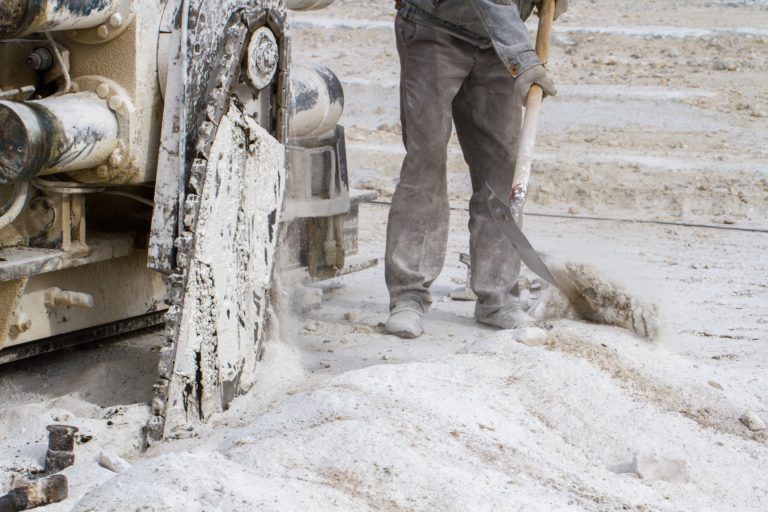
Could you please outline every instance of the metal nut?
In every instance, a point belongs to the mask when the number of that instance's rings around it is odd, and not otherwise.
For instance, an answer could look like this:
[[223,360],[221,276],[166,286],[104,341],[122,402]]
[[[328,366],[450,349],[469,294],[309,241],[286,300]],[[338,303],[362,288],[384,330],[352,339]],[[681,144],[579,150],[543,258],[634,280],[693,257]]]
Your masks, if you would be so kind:
[[109,36],[109,30],[107,26],[106,25],[102,25],[97,28],[96,33],[97,37],[101,39],[107,39]]

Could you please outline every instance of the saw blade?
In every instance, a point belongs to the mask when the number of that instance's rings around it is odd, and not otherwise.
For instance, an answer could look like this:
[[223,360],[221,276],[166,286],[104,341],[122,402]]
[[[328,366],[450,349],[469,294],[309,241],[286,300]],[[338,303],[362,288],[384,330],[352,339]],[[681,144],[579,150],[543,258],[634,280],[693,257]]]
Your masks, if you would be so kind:
[[[174,156],[183,161],[183,172],[175,177],[179,184],[166,199],[176,196],[176,210],[158,217],[157,221],[168,228],[157,237],[165,245],[156,253],[171,267],[168,279],[170,308],[166,316],[166,341],[160,356],[159,376],[152,405],[154,415],[146,428],[146,442],[184,434],[190,427],[227,408],[233,397],[247,390],[253,379],[253,367],[259,356],[267,322],[268,292],[284,185],[284,144],[287,131],[287,89],[289,65],[288,37],[285,31],[286,8],[281,0],[189,0],[189,39],[185,42],[190,60],[186,67],[187,83],[183,115],[187,120],[185,151]],[[270,89],[275,98],[270,135],[244,114],[234,96],[249,36],[261,26],[268,26],[280,41],[279,71]]]

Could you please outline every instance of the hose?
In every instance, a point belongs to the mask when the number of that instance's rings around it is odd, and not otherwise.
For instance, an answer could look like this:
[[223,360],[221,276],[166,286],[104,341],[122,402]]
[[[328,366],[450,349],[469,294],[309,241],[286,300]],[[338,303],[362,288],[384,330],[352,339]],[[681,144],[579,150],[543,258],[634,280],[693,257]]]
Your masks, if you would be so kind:
[[58,96],[69,93],[71,91],[72,85],[70,74],[67,66],[64,61],[60,51],[50,32],[46,32],[45,35],[52,49],[56,62],[60,66],[65,82],[64,89],[53,95]]
[[1,230],[8,226],[16,220],[21,213],[26,203],[28,198],[29,185],[27,182],[23,182],[16,185],[12,202],[8,209],[0,215],[0,230]]

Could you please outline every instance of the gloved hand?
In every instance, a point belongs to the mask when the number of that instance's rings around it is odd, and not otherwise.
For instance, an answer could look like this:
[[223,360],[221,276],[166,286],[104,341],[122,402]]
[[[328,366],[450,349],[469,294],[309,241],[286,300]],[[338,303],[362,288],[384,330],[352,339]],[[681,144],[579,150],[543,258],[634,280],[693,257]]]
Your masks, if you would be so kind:
[[[520,13],[523,20],[527,19],[533,11],[535,6],[537,16],[541,0],[526,0],[520,6]],[[555,0],[555,7],[554,20],[556,20],[564,13],[568,10],[568,0]]]
[[514,89],[514,96],[518,102],[526,103],[531,86],[535,84],[540,86],[544,92],[544,96],[555,96],[557,93],[554,83],[546,71],[543,65],[539,64],[528,69],[515,78]]

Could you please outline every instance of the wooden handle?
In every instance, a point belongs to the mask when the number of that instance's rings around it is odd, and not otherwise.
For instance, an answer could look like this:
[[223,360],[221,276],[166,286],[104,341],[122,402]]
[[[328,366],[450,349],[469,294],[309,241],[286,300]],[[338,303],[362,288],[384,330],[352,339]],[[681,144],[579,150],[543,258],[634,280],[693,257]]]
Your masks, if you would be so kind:
[[[543,90],[539,86],[534,84],[530,89],[526,103],[526,111],[519,143],[513,185],[510,194],[510,199],[513,204],[513,209],[521,213],[527,194],[527,188],[530,177],[538,128],[538,120],[541,109],[543,97]],[[543,0],[538,12],[539,18],[539,23],[536,42],[536,53],[545,66],[548,58],[555,8],[555,0]]]

